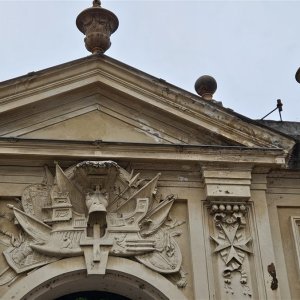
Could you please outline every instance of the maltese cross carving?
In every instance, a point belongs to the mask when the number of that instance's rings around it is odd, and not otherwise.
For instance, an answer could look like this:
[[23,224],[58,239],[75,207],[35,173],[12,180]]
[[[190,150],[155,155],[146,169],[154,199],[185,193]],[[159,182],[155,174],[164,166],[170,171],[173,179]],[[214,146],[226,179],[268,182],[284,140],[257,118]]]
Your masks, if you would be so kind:
[[213,252],[219,254],[225,265],[222,275],[223,275],[226,293],[235,294],[231,286],[233,274],[240,273],[240,283],[242,286],[243,294],[250,297],[253,296],[248,285],[247,286],[248,278],[247,271],[244,269],[243,264],[246,256],[252,254],[252,250],[248,247],[252,240],[251,236],[247,238],[245,229],[246,225],[246,221],[247,207],[243,204],[235,203],[219,204],[215,203],[210,206],[210,211],[213,216],[217,235],[211,235],[210,237],[216,245]]
[[221,236],[215,237],[211,236],[212,239],[216,242],[217,246],[214,251],[215,252],[221,252],[226,249],[228,249],[228,251],[225,256],[224,261],[225,259],[225,264],[228,265],[231,261],[235,261],[242,265],[244,256],[240,251],[248,253],[252,253],[252,252],[247,246],[247,244],[251,241],[251,237],[244,239],[241,235],[237,235],[237,231],[239,227],[239,223],[232,226],[231,230],[230,230],[223,225],[221,223],[220,225],[224,234],[224,238]]

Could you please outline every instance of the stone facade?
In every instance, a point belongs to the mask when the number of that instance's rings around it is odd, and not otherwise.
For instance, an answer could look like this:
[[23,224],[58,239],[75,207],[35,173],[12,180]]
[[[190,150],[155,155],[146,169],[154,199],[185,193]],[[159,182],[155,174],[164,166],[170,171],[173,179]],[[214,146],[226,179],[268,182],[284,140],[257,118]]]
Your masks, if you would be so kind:
[[108,291],[135,299],[300,299],[300,252],[300,188],[300,172],[289,165],[296,143],[294,138],[239,115],[215,102],[203,99],[101,54],[96,54],[85,58],[4,82],[0,85],[0,299],[53,299],[72,292],[93,290]]

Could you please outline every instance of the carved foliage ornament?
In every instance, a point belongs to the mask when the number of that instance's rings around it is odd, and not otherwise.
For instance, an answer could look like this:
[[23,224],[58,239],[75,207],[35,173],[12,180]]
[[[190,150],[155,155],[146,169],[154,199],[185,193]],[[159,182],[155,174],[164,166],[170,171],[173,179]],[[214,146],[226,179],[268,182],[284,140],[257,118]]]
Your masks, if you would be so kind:
[[[7,236],[3,254],[7,262],[7,268],[0,270],[0,285],[7,284],[19,274],[42,266],[63,258],[84,255],[88,274],[105,274],[108,255],[133,258],[153,270],[163,274],[185,274],[181,269],[182,257],[180,249],[174,237],[181,234],[175,229],[183,223],[171,219],[169,213],[175,199],[175,195],[169,195],[160,201],[156,201],[157,184],[160,173],[146,183],[138,174],[130,174],[112,161],[85,161],[64,171],[57,164],[55,178],[49,179],[47,183],[30,185],[24,190],[21,206],[9,205],[16,223],[15,227],[20,229],[18,237],[12,234]],[[182,275],[178,284],[181,288],[187,284]]]
[[243,266],[246,256],[252,253],[251,249],[249,247],[252,238],[247,236],[245,230],[247,224],[246,220],[246,216],[248,208],[244,203],[221,203],[211,203],[210,208],[210,212],[214,219],[214,224],[217,231],[217,236],[210,236],[215,245],[214,253],[218,253],[225,264],[222,275],[224,279],[225,288],[226,292],[234,294],[234,292],[231,286],[233,276],[236,272],[240,274],[240,283],[243,289],[243,294],[251,297],[252,294],[248,285],[248,275]]

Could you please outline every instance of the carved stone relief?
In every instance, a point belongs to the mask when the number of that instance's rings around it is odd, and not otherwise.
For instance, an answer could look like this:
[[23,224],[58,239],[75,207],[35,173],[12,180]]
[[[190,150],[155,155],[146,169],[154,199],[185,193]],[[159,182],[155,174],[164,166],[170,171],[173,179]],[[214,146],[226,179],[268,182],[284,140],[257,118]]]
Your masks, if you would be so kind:
[[[55,178],[50,178],[47,183],[30,185],[24,191],[21,203],[9,203],[6,209],[10,215],[8,222],[1,230],[0,240],[7,265],[4,270],[0,270],[0,285],[8,284],[20,274],[64,258],[84,255],[88,274],[105,274],[107,261],[109,255],[130,258],[161,274],[176,275],[178,279],[177,285],[184,288],[186,284],[186,274],[182,269],[182,255],[175,238],[182,233],[177,228],[185,222],[172,219],[169,214],[176,197],[172,195],[168,195],[158,201],[156,197],[159,174],[147,182],[140,178],[140,174],[129,173],[112,161],[87,161],[78,164],[64,171],[57,164]],[[12,228],[11,233],[5,228]]]
[[223,262],[223,267],[222,276],[224,280],[224,286],[226,293],[233,294],[235,293],[234,288],[232,286],[232,280],[234,276],[239,276],[239,281],[243,291],[243,295],[246,296],[251,297],[252,293],[248,283],[249,270],[244,265],[245,259],[252,254],[251,245],[252,238],[247,235],[246,226],[247,228],[247,216],[248,208],[246,203],[230,202],[223,202],[220,201],[216,202],[211,202],[209,207],[210,213],[213,218],[213,222],[215,227],[215,235],[211,235],[210,237],[214,245],[214,249],[213,252],[219,256]]

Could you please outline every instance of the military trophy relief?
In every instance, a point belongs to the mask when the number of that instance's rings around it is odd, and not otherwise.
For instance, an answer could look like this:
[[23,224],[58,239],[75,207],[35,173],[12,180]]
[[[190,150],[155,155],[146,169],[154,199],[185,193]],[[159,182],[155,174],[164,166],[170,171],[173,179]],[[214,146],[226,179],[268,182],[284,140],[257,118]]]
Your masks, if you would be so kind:
[[34,184],[25,188],[21,200],[0,201],[0,237],[0,249],[3,254],[0,261],[0,285],[9,285],[21,275],[61,259],[79,256],[84,256],[88,274],[105,274],[109,256],[116,256],[131,259],[165,276],[170,280],[175,279],[178,287],[183,288],[187,285],[186,273],[182,270],[182,255],[176,239],[181,235],[180,227],[185,221],[171,218],[170,211],[176,199],[172,194],[159,197],[157,185],[160,174],[148,181],[142,179],[139,174],[129,173],[114,162],[110,161],[84,161],[63,171],[57,163],[54,179],[47,174],[48,180],[41,184]]
[[217,257],[218,263],[218,267],[221,268],[225,292],[227,296],[241,298],[245,297],[250,298],[252,297],[252,293],[249,280],[250,271],[248,258],[252,255],[251,244],[252,239],[247,232],[247,216],[249,208],[246,203],[238,202],[227,202],[219,201],[217,202],[211,202],[209,208],[210,215],[213,217],[214,234],[210,235],[213,252]]

